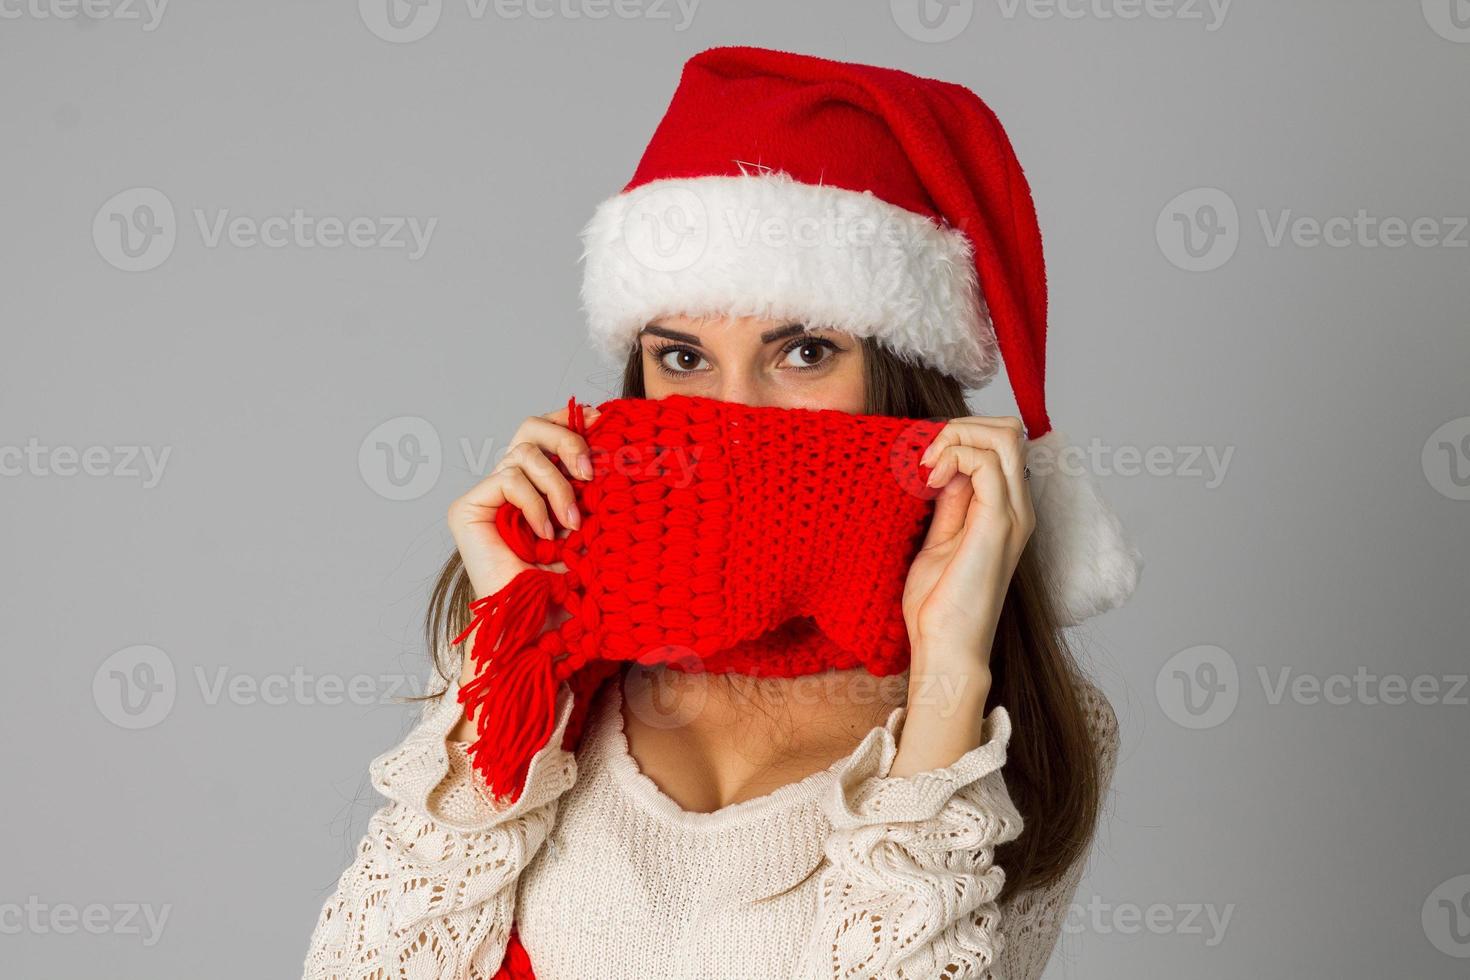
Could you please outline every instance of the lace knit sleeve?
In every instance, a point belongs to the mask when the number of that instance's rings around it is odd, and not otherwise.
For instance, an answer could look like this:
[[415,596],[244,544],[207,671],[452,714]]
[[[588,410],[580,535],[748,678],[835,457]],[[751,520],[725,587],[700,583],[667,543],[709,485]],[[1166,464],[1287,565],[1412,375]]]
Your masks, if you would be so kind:
[[[997,975],[1005,980],[1039,980],[1056,947],[1061,929],[1085,869],[1086,860],[1078,860],[1057,880],[1045,888],[1027,890],[1006,898],[1001,904],[1004,946],[999,955]],[[1120,741],[1118,721],[1112,705],[1101,691],[1091,684],[1083,684],[1081,699],[1090,730],[1098,749],[1099,791],[1105,801],[1115,771]]]
[[305,962],[303,980],[454,980],[491,977],[498,969],[509,939],[518,877],[538,851],[553,825],[561,795],[576,782],[576,758],[560,747],[572,711],[572,690],[564,682],[558,692],[556,732],[533,758],[522,794],[512,805],[494,798],[470,766],[466,744],[446,739],[461,715],[456,684],[428,708],[414,729],[396,747],[372,760],[369,768],[372,784],[389,801],[372,815],[354,861],[340,877],[335,890],[320,911]]
[[896,708],[888,725],[873,730],[839,769],[833,792],[822,804],[834,831],[824,845],[829,864],[820,877],[816,930],[804,955],[801,977],[811,980],[858,977],[886,980],[948,980],[952,978],[988,978],[997,953],[999,920],[996,898],[1004,882],[1004,871],[992,861],[995,847],[1020,835],[1023,823],[1000,776],[1011,729],[1007,711],[997,705],[984,720],[981,744],[947,767],[904,777],[888,777],[897,749],[895,733],[908,709]]

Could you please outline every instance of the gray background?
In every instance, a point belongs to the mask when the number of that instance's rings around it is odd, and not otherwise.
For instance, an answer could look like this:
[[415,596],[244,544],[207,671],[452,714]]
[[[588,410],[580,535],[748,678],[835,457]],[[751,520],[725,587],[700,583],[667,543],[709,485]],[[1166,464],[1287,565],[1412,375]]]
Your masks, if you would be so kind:
[[[577,232],[597,201],[623,186],[689,55],[713,44],[749,43],[901,68],[971,86],[1000,114],[1028,171],[1046,235],[1053,312],[1049,385],[1054,419],[1075,440],[1159,455],[1155,474],[1098,476],[1148,559],[1132,605],[1089,624],[1078,643],[1121,718],[1124,744],[1109,816],[1048,977],[1464,977],[1470,945],[1466,690],[1470,503],[1454,478],[1470,471],[1466,247],[1272,244],[1259,216],[1449,218],[1470,214],[1470,32],[1454,29],[1450,2],[1236,2],[1222,19],[1192,0],[1127,20],[1128,0],[1092,0],[1075,19],[994,0],[951,7],[936,39],[884,3],[702,1],[691,19],[663,0],[623,8],[636,16],[512,16],[450,0],[422,40],[383,40],[367,26],[384,2],[172,3],[150,31],[143,7],[63,20],[71,8],[27,0],[0,23],[0,270],[0,422],[4,683],[0,685],[0,973],[27,978],[296,977],[316,915],[379,800],[366,784],[366,762],[394,743],[414,713],[394,700],[430,674],[418,635],[429,580],[451,547],[442,516],[526,415],[612,395],[617,375],[586,349],[578,307]],[[438,219],[425,255],[401,248],[208,245],[193,214]],[[175,208],[176,244],[156,269],[125,272],[105,230],[136,211],[134,188],[156,188]],[[1282,670],[1309,683],[1345,673],[1439,685],[1431,704],[1272,695]],[[1207,228],[1199,188],[1220,189],[1237,209],[1210,271],[1186,271],[1174,214]],[[402,501],[375,447],[418,434],[423,463]],[[135,473],[128,446],[171,454],[157,482]],[[1232,454],[1222,480],[1190,467],[1191,446]],[[1000,387],[973,399],[986,414],[1014,411]],[[157,936],[126,911],[169,915]],[[68,449],[93,464],[73,474]]]

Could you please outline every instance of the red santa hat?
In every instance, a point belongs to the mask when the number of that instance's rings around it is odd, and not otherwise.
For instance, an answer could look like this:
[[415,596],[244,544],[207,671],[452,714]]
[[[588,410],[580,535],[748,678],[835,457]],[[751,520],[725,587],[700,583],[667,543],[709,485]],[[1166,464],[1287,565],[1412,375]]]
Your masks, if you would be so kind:
[[1047,298],[1041,239],[1030,189],[1000,122],[980,98],[964,87],[888,69],[750,47],[720,47],[697,54],[686,63],[672,100],[626,187],[600,204],[582,232],[584,269],[582,298],[595,347],[625,358],[642,327],[655,317],[678,314],[789,319],[872,338],[908,362],[928,365],[975,389],[985,385],[1003,362],[1027,432],[1038,521],[1034,539],[1064,622],[1072,624],[1124,602],[1136,585],[1141,561],[1089,474],[1070,456],[1047,414],[1044,389]]

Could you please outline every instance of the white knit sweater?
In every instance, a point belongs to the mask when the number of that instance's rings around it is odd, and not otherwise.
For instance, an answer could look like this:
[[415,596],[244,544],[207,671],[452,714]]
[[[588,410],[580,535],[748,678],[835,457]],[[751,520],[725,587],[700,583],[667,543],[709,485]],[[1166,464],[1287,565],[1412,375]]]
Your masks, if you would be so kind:
[[[1001,775],[1011,728],[1005,707],[996,706],[984,720],[983,743],[950,766],[906,777],[888,777],[907,708],[897,707],[844,760],[766,795],[707,813],[685,811],[637,767],[624,736],[619,683],[609,682],[589,713],[587,730],[575,755],[559,749],[573,705],[569,687],[559,689],[556,733],[531,762],[524,793],[511,807],[497,803],[471,769],[464,744],[446,738],[460,717],[456,686],[428,707],[402,743],[371,761],[371,782],[390,801],[374,814],[354,860],[321,910],[305,961],[304,980],[481,980],[497,973],[513,921],[540,980],[831,980],[835,978],[1034,980],[1042,975],[1083,869],[1080,860],[1052,886],[996,900],[1005,872],[992,861],[995,846],[1016,837],[1023,827]],[[1116,716],[1102,692],[1084,683],[1084,704],[1099,747],[1103,788],[1111,782],[1118,744]]]

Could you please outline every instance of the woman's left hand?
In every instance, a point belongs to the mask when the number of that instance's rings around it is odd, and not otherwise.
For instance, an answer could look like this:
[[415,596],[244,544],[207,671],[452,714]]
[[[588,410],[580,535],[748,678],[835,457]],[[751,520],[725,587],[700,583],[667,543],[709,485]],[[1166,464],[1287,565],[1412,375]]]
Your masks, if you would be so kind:
[[1025,471],[1024,431],[1020,420],[1012,417],[964,417],[949,421],[931,442],[921,461],[932,469],[929,486],[942,488],[922,547],[914,559],[906,580],[903,608],[913,653],[935,667],[934,657],[947,657],[943,665],[963,669],[988,667],[991,643],[1008,586],[1036,522]]
[[[903,730],[924,732],[901,747],[893,772],[894,776],[947,765],[978,743],[979,721],[989,689],[991,649],[1000,614],[1015,569],[1036,525],[1025,468],[1024,427],[1015,417],[963,417],[948,421],[927,448],[921,462],[932,468],[929,485],[942,488],[922,547],[911,564],[905,587],[903,609],[911,646],[909,712]],[[936,682],[958,703],[935,704],[918,689]],[[969,719],[970,725],[954,725],[954,716]]]

